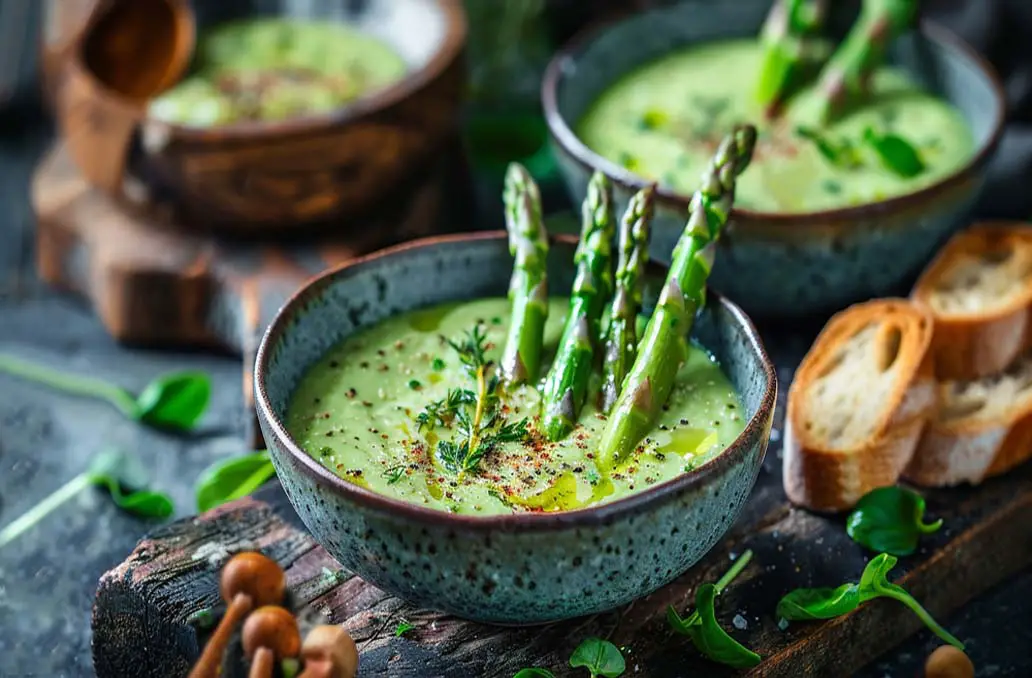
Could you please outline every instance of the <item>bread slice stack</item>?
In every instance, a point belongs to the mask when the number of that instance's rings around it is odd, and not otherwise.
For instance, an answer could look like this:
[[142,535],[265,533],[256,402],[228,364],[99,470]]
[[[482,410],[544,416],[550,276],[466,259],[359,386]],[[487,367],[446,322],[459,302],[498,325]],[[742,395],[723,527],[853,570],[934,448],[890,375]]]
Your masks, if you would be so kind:
[[931,360],[932,318],[927,312],[903,299],[885,299],[854,305],[831,318],[804,359],[789,390],[785,430],[783,477],[785,490],[792,502],[819,511],[835,511],[848,508],[873,488],[894,484],[910,460],[928,419],[936,409],[936,387]]
[[1032,226],[989,224],[978,226],[954,237],[920,278],[911,296],[915,303],[931,311],[935,320],[933,347],[941,403],[903,476],[910,481],[924,486],[951,486],[965,482],[976,484],[989,477],[1006,472],[1032,456]]
[[955,236],[922,274],[909,300],[885,299],[855,305],[832,317],[805,357],[789,390],[785,429],[784,486],[791,502],[819,511],[845,510],[873,488],[895,484],[901,477],[925,487],[975,483],[1010,469],[1032,456],[1032,226],[984,224]]

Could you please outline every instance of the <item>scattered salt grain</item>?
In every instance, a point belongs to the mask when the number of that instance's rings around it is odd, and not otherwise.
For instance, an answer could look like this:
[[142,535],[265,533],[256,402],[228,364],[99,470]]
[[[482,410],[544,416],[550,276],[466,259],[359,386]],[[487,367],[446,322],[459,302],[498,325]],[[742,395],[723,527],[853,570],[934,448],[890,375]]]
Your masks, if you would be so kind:
[[784,618],[780,618],[778,622],[778,626],[779,630],[784,631],[788,628],[789,624],[788,620]]
[[742,630],[746,630],[748,627],[748,623],[746,619],[740,614],[736,614],[732,621],[733,626],[737,629]]

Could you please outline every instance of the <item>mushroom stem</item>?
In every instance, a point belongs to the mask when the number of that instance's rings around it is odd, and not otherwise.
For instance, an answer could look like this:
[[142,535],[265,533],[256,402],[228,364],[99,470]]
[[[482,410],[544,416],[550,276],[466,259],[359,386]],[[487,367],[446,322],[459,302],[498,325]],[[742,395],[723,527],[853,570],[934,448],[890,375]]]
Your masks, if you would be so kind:
[[204,648],[200,657],[189,674],[189,678],[217,678],[222,656],[234,631],[253,608],[253,602],[251,597],[244,593],[238,593],[231,601],[221,621]]
[[272,650],[266,647],[259,647],[253,656],[249,673],[249,678],[273,678],[275,656]]

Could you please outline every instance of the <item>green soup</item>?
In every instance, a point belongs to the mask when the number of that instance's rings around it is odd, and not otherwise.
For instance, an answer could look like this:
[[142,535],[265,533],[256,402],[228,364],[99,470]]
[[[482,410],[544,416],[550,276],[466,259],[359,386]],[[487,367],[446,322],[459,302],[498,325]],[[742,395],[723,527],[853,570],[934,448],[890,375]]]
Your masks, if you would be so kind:
[[799,136],[798,127],[818,128],[815,89],[800,91],[773,122],[767,122],[753,95],[763,49],[756,40],[737,40],[701,45],[674,53],[630,73],[604,92],[579,124],[578,135],[587,146],[608,159],[679,192],[690,193],[696,189],[699,178],[722,136],[736,123],[748,122],[758,125],[759,138],[751,166],[737,179],[736,206],[768,212],[807,212],[863,204],[909,193],[942,179],[965,164],[973,154],[973,137],[958,109],[922,90],[900,70],[885,66],[872,77],[870,100],[830,126],[819,129],[820,133],[838,141],[860,142],[866,129],[901,136],[917,150],[926,170],[913,177],[903,177],[872,161],[857,167],[841,167],[829,161],[813,142]]
[[[420,431],[415,419],[428,403],[445,397],[450,389],[471,385],[447,340],[479,324],[487,335],[488,357],[497,361],[505,339],[509,302],[501,297],[401,314],[351,337],[329,351],[304,377],[292,399],[286,421],[289,432],[310,455],[343,479],[387,496],[449,512],[485,515],[527,511],[561,511],[621,498],[690,471],[718,455],[744,429],[744,413],[733,387],[707,352],[695,346],[678,374],[676,385],[651,434],[626,463],[605,476],[596,469],[594,452],[607,420],[594,406],[598,389],[597,376],[575,431],[557,443],[549,443],[536,431],[540,398],[537,390],[527,384],[503,396],[502,406],[510,419],[527,418],[531,435],[528,441],[502,443],[484,456],[475,472],[459,477],[443,468],[433,453],[436,440],[453,436],[451,430]],[[558,342],[569,300],[552,298],[545,336],[547,365]]]
[[399,54],[381,40],[340,23],[273,19],[256,19],[229,23],[217,27],[199,37],[195,67],[191,75],[152,102],[149,113],[156,118],[191,126],[214,126],[246,120],[278,120],[325,112],[340,107],[372,90],[381,88],[401,78],[407,69]]

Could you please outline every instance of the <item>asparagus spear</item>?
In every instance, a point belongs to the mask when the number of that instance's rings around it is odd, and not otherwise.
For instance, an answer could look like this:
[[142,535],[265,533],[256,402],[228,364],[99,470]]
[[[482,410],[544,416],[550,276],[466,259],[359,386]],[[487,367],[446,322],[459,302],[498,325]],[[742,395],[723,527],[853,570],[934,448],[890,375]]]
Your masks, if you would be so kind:
[[503,379],[511,386],[538,378],[544,327],[548,312],[546,259],[548,251],[548,239],[542,220],[540,195],[537,185],[524,167],[517,163],[510,163],[505,177],[504,196],[505,212],[510,251],[515,258],[509,291],[511,310],[509,331],[500,366]]
[[636,318],[641,306],[645,267],[648,259],[648,246],[650,222],[653,214],[654,187],[650,186],[643,189],[633,196],[622,219],[619,241],[619,256],[616,277],[616,290],[611,306],[610,320],[604,341],[603,383],[601,394],[601,410],[607,414],[611,411],[619,395],[620,388],[635,358],[637,346]]
[[764,45],[764,54],[756,94],[758,101],[764,106],[767,117],[773,117],[784,101],[818,70],[829,54],[828,44],[818,36],[827,14],[827,0],[775,0],[761,33],[761,40]]
[[894,38],[908,28],[916,12],[917,0],[865,0],[858,19],[820,74],[819,90],[820,100],[820,119],[825,122],[840,114],[851,101],[866,93],[870,76],[883,60],[887,46]]
[[565,322],[556,357],[545,380],[542,403],[543,408],[542,417],[543,429],[550,440],[558,441],[573,429],[584,401],[593,365],[594,348],[599,344],[599,325],[604,306],[612,291],[611,244],[614,229],[612,211],[612,190],[609,180],[600,172],[595,172],[589,182],[582,210],[582,230],[575,258],[577,270],[571,293],[570,312]]
[[654,311],[638,347],[638,352],[603,434],[599,451],[599,465],[604,471],[612,468],[633,451],[652,428],[656,416],[669,397],[677,372],[687,357],[688,341],[695,314],[705,304],[705,286],[714,262],[716,241],[728,219],[734,200],[736,177],[750,164],[757,131],[752,125],[738,126],[723,140],[702,179],[702,183],[691,200],[686,226],[674,250],[668,274]]

